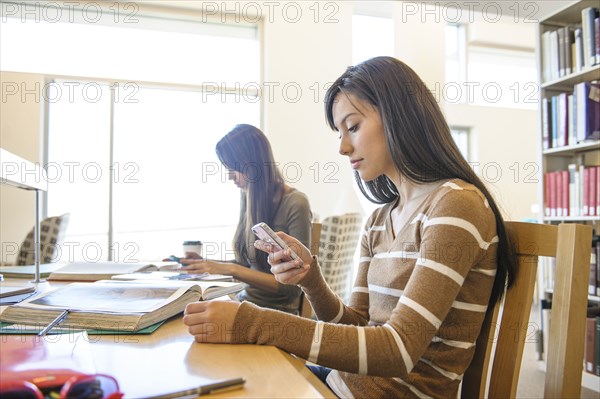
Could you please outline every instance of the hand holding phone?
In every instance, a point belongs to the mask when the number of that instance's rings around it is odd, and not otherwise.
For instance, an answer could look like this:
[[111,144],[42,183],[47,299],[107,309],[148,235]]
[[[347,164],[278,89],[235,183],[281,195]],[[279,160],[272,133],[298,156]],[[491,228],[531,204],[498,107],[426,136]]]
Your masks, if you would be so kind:
[[[276,235],[274,231],[265,223],[261,222],[252,227],[254,234],[263,241],[274,246],[280,250],[287,250],[289,247],[280,237]],[[300,258],[294,251],[290,249],[292,259],[296,260]]]

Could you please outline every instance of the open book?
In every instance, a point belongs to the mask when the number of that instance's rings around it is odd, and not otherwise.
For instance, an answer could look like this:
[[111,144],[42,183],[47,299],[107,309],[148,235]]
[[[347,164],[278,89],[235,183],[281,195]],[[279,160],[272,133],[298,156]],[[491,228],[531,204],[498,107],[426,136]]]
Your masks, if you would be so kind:
[[104,329],[122,331],[136,331],[180,313],[184,310],[187,304],[199,300],[208,300],[242,290],[245,283],[209,282],[104,281],[93,283],[73,283],[28,299],[20,303],[8,307],[0,315],[0,321],[18,324],[47,325],[65,310],[70,312],[61,326],[88,329]]
[[[34,278],[36,265],[24,265],[22,266],[4,266],[0,267],[0,274],[7,278]],[[52,273],[65,266],[65,263],[50,263],[46,264],[40,264],[40,277],[43,278],[47,277]]]
[[157,262],[121,263],[105,261],[91,263],[89,262],[76,262],[70,263],[54,271],[48,276],[48,280],[86,281],[95,281],[109,279],[113,276],[121,274],[125,274],[137,272],[146,272],[162,270],[176,270],[180,265],[176,262]]

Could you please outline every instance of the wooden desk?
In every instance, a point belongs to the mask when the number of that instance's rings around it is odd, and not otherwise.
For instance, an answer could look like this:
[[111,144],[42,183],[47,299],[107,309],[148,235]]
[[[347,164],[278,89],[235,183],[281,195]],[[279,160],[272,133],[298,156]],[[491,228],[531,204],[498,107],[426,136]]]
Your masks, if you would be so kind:
[[[115,376],[127,398],[142,398],[152,394],[168,391],[173,392],[192,387],[211,380],[244,377],[246,382],[243,388],[202,397],[218,398],[336,398],[326,386],[304,366],[304,362],[272,346],[247,345],[207,344],[195,343],[193,338],[188,332],[180,317],[174,317],[152,334],[148,335],[127,334],[111,336],[89,335],[97,372]],[[11,283],[18,281],[11,279]]]

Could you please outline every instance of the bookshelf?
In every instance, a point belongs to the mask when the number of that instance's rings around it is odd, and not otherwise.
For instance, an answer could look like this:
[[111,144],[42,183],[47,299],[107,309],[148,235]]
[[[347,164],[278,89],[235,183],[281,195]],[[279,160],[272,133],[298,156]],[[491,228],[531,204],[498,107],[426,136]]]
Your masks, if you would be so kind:
[[35,191],[35,236],[34,240],[35,260],[35,272],[34,283],[39,283],[43,281],[40,278],[40,194],[43,191],[47,191],[48,181],[46,171],[38,165],[24,159],[6,150],[0,148],[0,184],[12,186],[21,189]]
[[[539,196],[542,207],[541,222],[554,224],[571,222],[593,225],[595,235],[600,234],[600,166],[600,125],[600,103],[588,98],[600,98],[600,52],[596,43],[598,35],[598,22],[594,22],[600,7],[598,1],[582,0],[573,3],[540,20],[537,27],[538,53],[538,77],[540,84],[539,115],[540,164],[541,170]],[[538,280],[542,302],[551,303],[553,291],[553,266],[543,258],[540,263]],[[582,385],[595,391],[600,391],[600,376],[586,372],[585,367]],[[590,288],[588,299],[590,304],[596,306],[600,303],[600,289]],[[545,339],[548,334],[548,313],[542,308],[542,331]]]

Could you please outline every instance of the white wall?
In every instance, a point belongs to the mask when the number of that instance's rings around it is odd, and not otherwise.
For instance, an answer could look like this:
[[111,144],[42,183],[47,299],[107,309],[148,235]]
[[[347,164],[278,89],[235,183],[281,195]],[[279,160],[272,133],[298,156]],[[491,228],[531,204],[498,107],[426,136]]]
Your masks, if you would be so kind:
[[[0,147],[32,162],[40,162],[41,146],[43,105],[36,93],[40,93],[39,89],[44,83],[43,77],[38,75],[0,72]],[[0,186],[0,262],[12,263],[15,259],[14,245],[20,245],[29,230],[33,227],[35,220],[35,199],[34,192],[1,185]]]
[[[264,14],[263,80],[275,86],[273,102],[263,93],[263,127],[272,142],[275,155],[293,185],[308,194],[314,212],[322,218],[332,214],[363,210],[353,187],[353,177],[347,160],[338,154],[338,136],[330,131],[325,121],[323,101],[324,87],[343,73],[352,60],[352,2],[341,1],[336,3],[337,8],[325,8],[327,3],[319,3],[319,17],[315,17],[314,2],[295,2],[302,10],[302,16],[296,23],[282,16],[281,7],[272,15]],[[536,112],[494,108],[442,104],[450,124],[472,127],[474,135],[474,152],[480,165],[500,164],[503,177],[495,184],[503,207],[511,219],[530,217],[530,205],[537,202],[535,183],[524,183],[525,164],[537,161],[537,147]],[[395,19],[396,56],[413,67],[430,86],[444,83],[445,38],[443,17],[436,22],[431,15],[423,21],[423,13],[408,15],[406,6],[394,1],[390,10]],[[42,106],[29,96],[24,103],[17,96],[2,102],[0,146],[33,161],[39,160]],[[21,241],[25,233],[33,224],[33,195],[10,188],[1,188],[1,241]],[[478,23],[476,38],[504,38],[514,46],[517,40],[521,46],[534,46],[534,23],[523,27],[510,20],[500,23]],[[40,76],[16,74],[2,74],[3,79],[34,84],[42,81]],[[510,167],[519,162],[520,173],[515,183]],[[501,32],[518,31],[518,37],[512,34],[503,36]],[[188,8],[198,3],[181,2]],[[297,96],[297,88],[301,88],[302,94]]]

